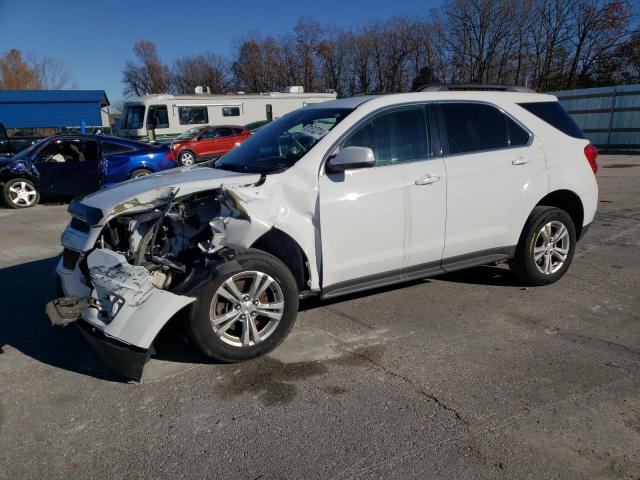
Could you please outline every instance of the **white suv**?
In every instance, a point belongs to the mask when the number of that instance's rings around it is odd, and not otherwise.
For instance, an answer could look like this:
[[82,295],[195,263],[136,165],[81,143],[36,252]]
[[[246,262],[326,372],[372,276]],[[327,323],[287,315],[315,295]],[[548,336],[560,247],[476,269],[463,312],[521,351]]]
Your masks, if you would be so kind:
[[55,325],[78,320],[82,332],[107,364],[128,377],[139,378],[156,335],[173,316],[182,315],[193,342],[207,355],[223,361],[241,361],[270,351],[287,336],[296,318],[299,298],[315,295],[326,298],[508,259],[512,272],[525,284],[540,285],[556,282],[568,270],[578,241],[595,215],[598,191],[595,178],[597,153],[554,97],[516,89],[461,91],[442,87],[414,93],[355,97],[306,106],[267,125],[214,164],[202,167],[185,167],[137,179],[94,193],[69,205],[72,220],[62,236],[64,252],[57,269],[65,296],[48,303],[47,310]]

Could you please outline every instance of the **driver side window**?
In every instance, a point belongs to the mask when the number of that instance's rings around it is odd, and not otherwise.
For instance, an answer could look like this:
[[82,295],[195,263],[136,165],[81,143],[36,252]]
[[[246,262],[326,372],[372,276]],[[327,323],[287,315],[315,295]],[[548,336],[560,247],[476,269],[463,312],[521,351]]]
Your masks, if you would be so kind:
[[427,159],[429,150],[427,127],[426,112],[423,106],[404,108],[380,114],[360,127],[344,141],[341,147],[356,146],[372,148],[376,161],[376,166],[390,165],[398,163]]
[[38,157],[38,161],[44,163],[63,163],[86,162],[98,161],[98,152],[97,143],[90,141],[54,140],[39,153]]

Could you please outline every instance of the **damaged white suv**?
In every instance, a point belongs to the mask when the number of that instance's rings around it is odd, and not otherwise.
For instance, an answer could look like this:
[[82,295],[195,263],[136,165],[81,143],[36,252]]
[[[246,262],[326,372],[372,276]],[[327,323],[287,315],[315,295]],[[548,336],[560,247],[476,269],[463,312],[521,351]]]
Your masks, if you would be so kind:
[[194,344],[206,354],[221,361],[241,361],[270,351],[287,336],[296,318],[299,298],[315,295],[326,298],[507,259],[519,280],[534,285],[551,284],[567,272],[578,240],[592,220],[597,207],[596,150],[553,97],[511,88],[456,91],[446,86],[415,93],[356,97],[306,106],[271,123],[210,166],[181,168],[132,180],[74,201],[69,208],[72,219],[62,236],[64,252],[57,269],[65,297],[50,302],[46,309],[54,325],[76,322],[104,362],[127,377],[139,378],[158,332],[176,315],[183,317]]

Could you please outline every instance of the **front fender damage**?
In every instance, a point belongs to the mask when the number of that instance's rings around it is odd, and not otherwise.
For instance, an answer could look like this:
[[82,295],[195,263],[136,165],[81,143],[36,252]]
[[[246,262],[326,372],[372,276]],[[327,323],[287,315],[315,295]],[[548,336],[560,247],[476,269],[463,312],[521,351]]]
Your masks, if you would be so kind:
[[[76,319],[80,330],[102,361],[113,370],[128,378],[140,380],[144,365],[149,357],[153,342],[160,331],[177,313],[196,302],[196,292],[211,280],[240,268],[235,259],[235,253],[240,246],[228,244],[226,236],[229,226],[238,223],[245,227],[252,225],[252,221],[240,196],[222,187],[214,190],[176,199],[175,190],[156,197],[157,203],[146,197],[143,201],[130,200],[105,222],[95,247],[83,256],[80,267],[91,289],[91,297],[58,299],[47,305],[47,312],[54,325],[64,325]],[[261,232],[266,228],[258,222],[253,224]]]

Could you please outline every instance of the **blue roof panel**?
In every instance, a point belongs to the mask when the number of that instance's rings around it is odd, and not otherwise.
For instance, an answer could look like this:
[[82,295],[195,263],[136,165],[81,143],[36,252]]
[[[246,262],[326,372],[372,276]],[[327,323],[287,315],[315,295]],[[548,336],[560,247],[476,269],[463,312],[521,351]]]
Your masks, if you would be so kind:
[[108,100],[103,90],[35,90],[13,91],[0,91],[0,122],[7,128],[42,128],[79,127],[83,120],[87,126],[102,126],[101,107],[109,105]]
[[0,104],[5,103],[12,103],[55,102],[59,103],[74,102],[98,102],[109,106],[109,103],[104,90],[0,90]]

